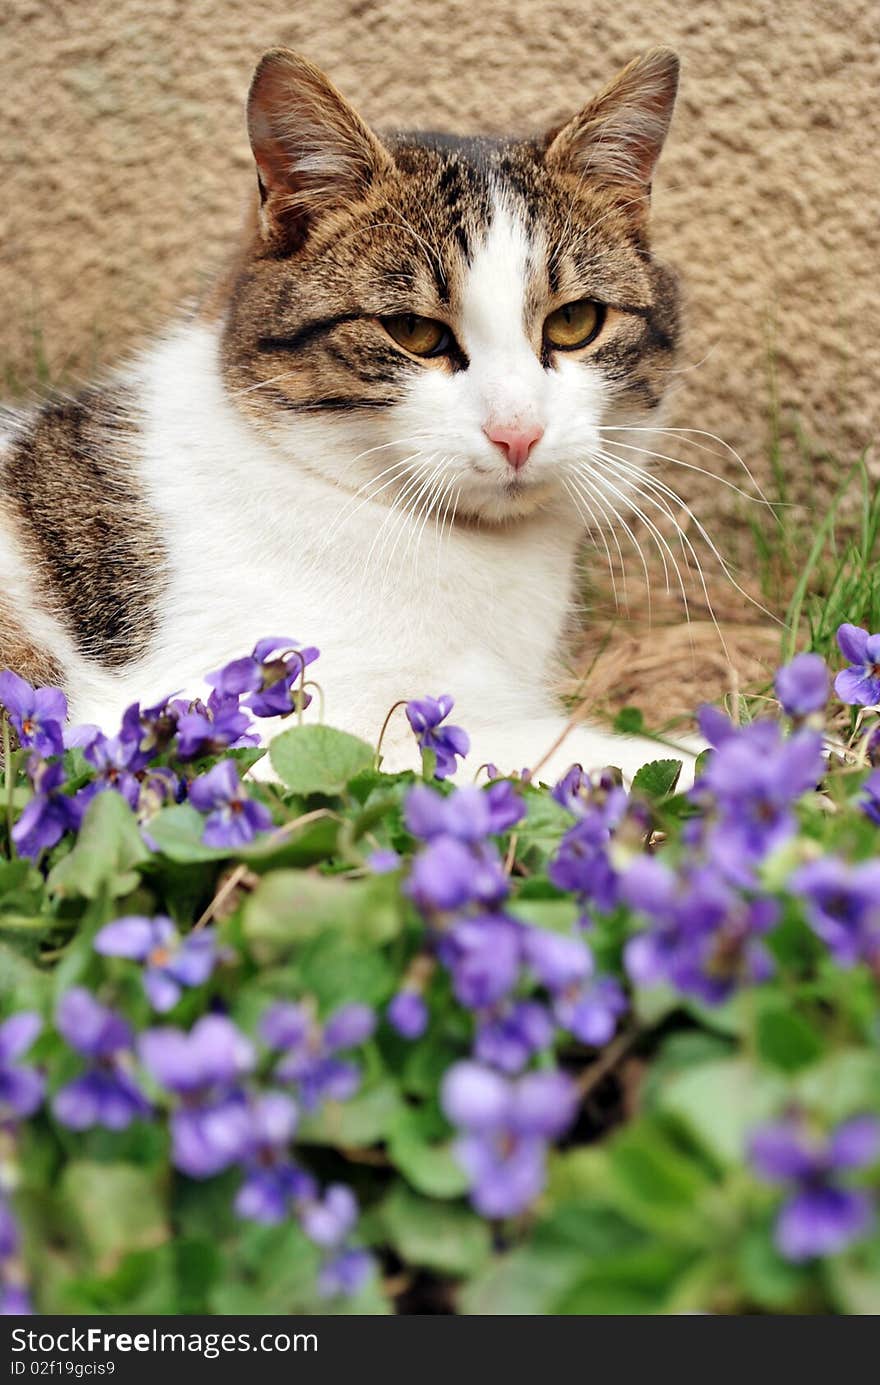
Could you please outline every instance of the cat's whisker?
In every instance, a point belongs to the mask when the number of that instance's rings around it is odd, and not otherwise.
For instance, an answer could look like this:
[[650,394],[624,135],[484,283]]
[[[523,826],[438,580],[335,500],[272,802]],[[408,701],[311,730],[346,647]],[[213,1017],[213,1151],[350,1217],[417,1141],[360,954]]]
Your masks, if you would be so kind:
[[[438,553],[444,537],[448,516],[450,512],[455,485],[456,477],[454,470],[449,477],[449,494],[444,506],[440,524],[440,538],[438,546]],[[450,465],[453,466],[461,460],[457,455],[453,455],[450,459]]]
[[[627,534],[637,553],[642,567],[645,584],[648,613],[648,624],[652,625],[653,613],[653,604],[651,584],[648,564],[640,544],[633,530],[610,498],[606,494],[605,498],[613,516]],[[588,478],[581,472],[582,479],[597,489],[607,488],[625,505],[632,507],[630,499],[610,481],[608,477],[597,468]]]
[[[677,558],[666,537],[650,518],[631,498],[614,488],[622,500],[630,505],[633,511],[649,530],[658,549],[663,567],[666,594],[671,594],[669,567],[667,563],[667,554],[674,570],[682,598],[686,622],[690,628],[691,617],[686,587]],[[605,484],[611,484],[601,465],[605,458],[605,454],[595,452],[592,456],[592,461],[597,467]],[[646,494],[629,479],[627,483],[642,498],[647,499]]]
[[[768,500],[755,476],[745,461],[728,442],[713,433],[700,429],[659,426],[646,426],[610,425],[602,424],[601,433],[616,431],[629,432],[644,432],[677,437],[692,446],[713,456],[721,458],[727,453],[741,468],[757,493],[757,496],[750,496],[745,492],[745,498],[764,504],[774,511],[778,508],[778,503]],[[721,453],[703,443],[695,441],[694,435],[707,438],[718,443],[725,451]],[[685,466],[681,459],[667,457],[666,459]],[[723,484],[734,485],[725,478],[716,477]]]
[[401,223],[410,233],[423,249],[430,269],[433,275],[432,257],[440,276],[441,282],[445,285],[447,281],[439,248],[431,245],[421,237],[409,221],[398,208],[392,205],[390,209],[398,218]]
[[620,605],[617,587],[616,575],[609,545],[605,536],[604,528],[589,503],[584,496],[577,493],[571,484],[568,476],[563,476],[563,483],[566,490],[572,499],[578,512],[587,523],[588,531],[593,538],[595,547],[595,537],[597,533],[606,555],[614,602],[616,611],[620,610]]
[[[423,488],[424,499],[423,513],[420,524],[418,518],[414,521],[413,530],[407,542],[402,561],[406,564],[409,558],[410,548],[414,542],[413,557],[413,566],[417,567],[424,529],[432,512],[435,498],[444,479],[448,459],[443,455],[438,465],[424,483]],[[420,525],[416,530],[415,524]]]
[[[426,478],[418,476],[416,488],[402,508],[393,532],[393,541],[385,563],[379,589],[385,590],[390,580],[396,552],[403,537],[407,536],[406,545],[401,565],[406,566],[412,544],[422,512],[426,505],[428,491],[442,463],[439,463]],[[436,454],[433,454],[426,464],[426,470],[431,464]]]
[[[675,554],[663,533],[632,499],[630,495],[626,495],[614,489],[623,501],[629,504],[635,514],[649,530],[657,548],[662,563],[666,595],[671,595],[670,576],[667,555],[674,569],[684,604],[686,620],[690,623],[687,595],[681,572]],[[596,465],[606,484],[611,484],[602,466],[606,455],[602,453],[593,453],[591,462]],[[637,494],[644,495],[637,488],[632,487]]]
[[[374,539],[367,557],[367,570],[378,538],[385,531],[376,561],[378,567],[384,557],[389,543],[393,539],[393,546],[384,572],[388,571],[408,514],[412,506],[419,498],[422,481],[422,474],[415,471],[396,496],[387,516]],[[425,460],[424,468],[430,467],[436,454],[432,454]],[[384,577],[379,589],[384,590]]]
[[281,382],[289,378],[296,373],[295,369],[288,369],[280,374],[258,382],[249,386],[229,391],[230,397],[237,398],[253,393],[259,390]]
[[667,516],[675,528],[682,546],[683,556],[689,553],[697,573],[709,615],[725,656],[730,662],[730,654],[710,597],[703,567],[698,554],[687,532],[683,529],[676,516],[662,495],[642,489],[637,481],[644,481],[646,486],[650,487],[650,478],[640,475],[637,480],[630,477],[629,482],[645,501]]
[[[439,581],[441,570],[441,562],[443,554],[443,544],[445,525],[451,502],[455,481],[454,473],[446,478],[443,491],[440,498],[435,515],[436,543],[435,577]],[[450,463],[454,462],[454,458],[450,458]]]
[[[628,617],[630,610],[627,571],[626,565],[615,522],[628,532],[630,540],[642,558],[643,567],[646,565],[633,533],[623,520],[609,499],[597,486],[593,477],[586,474],[583,468],[578,468],[576,482],[580,488],[587,487],[608,522],[608,528],[619,555],[623,586],[624,609]],[[648,599],[650,603],[650,590],[648,586]]]
[[[606,524],[599,523],[600,536],[604,538],[605,531],[609,534],[617,552],[622,588],[622,603],[624,611],[628,617],[630,608],[629,597],[628,572],[621,544],[613,521],[604,503],[603,498],[592,485],[589,492]],[[595,514],[588,500],[586,487],[587,478],[582,475],[580,468],[575,467],[570,469],[572,478],[591,514]],[[608,558],[616,610],[620,609],[614,574],[614,566],[606,541],[605,545]]]
[[[370,503],[390,486],[402,479],[402,475],[412,462],[423,454],[417,451],[393,463],[375,476],[370,478],[352,494],[328,528],[326,537],[328,541],[338,535],[342,526],[347,523],[366,505]],[[390,477],[383,484],[377,485],[385,476]],[[363,494],[363,499],[356,503]]]
[[[626,449],[657,460],[668,462],[679,467],[702,474],[720,485],[730,489],[750,503],[761,505],[774,510],[774,505],[763,494],[751,495],[733,482],[717,473],[670,455],[661,453],[634,443],[626,443],[619,439],[607,438],[603,436],[603,441],[606,445]],[[603,435],[607,431],[616,431],[603,425],[598,429]],[[716,456],[722,455],[707,447],[702,449]],[[640,431],[623,429],[620,431]],[[695,443],[694,446],[703,446]]]
[[377,545],[386,540],[388,527],[396,518],[399,512],[399,507],[406,495],[417,482],[417,473],[412,473],[404,479],[399,490],[395,493],[389,506],[371,542],[364,564],[365,571],[369,571]]
[[462,492],[462,488],[460,485],[456,488],[451,517],[447,531],[446,542],[446,554],[448,557],[449,548],[451,544],[454,527]]
[[632,476],[644,481],[651,489],[664,494],[680,508],[692,521],[701,537],[715,558],[723,574],[739,594],[758,610],[779,625],[784,623],[752,595],[741,586],[706,528],[690,506],[666,483],[656,476],[648,473],[619,458],[608,457],[618,467],[623,468]]

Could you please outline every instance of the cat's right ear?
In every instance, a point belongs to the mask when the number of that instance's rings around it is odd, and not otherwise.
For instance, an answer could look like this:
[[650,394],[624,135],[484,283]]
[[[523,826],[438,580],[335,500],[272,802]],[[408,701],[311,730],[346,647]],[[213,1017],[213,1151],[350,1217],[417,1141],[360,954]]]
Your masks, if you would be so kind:
[[551,132],[545,153],[546,164],[560,172],[626,190],[638,216],[645,214],[653,172],[669,128],[678,85],[679,61],[672,49],[655,48],[629,64],[603,91],[561,129]]
[[320,70],[291,49],[270,49],[258,64],[250,88],[247,105],[248,131],[258,174],[261,200],[260,225],[265,242],[274,250],[295,248],[305,238],[310,222],[327,210],[359,199],[381,171],[393,165],[388,151]]

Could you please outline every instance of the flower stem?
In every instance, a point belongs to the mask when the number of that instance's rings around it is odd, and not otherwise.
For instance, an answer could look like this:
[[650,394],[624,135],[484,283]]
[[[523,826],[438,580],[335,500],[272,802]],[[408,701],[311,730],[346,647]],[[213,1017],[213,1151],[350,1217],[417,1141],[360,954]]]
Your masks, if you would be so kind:
[[381,750],[384,738],[390,721],[393,714],[399,707],[406,706],[406,699],[402,699],[395,702],[389,710],[383,723],[378,739],[374,761],[374,769],[378,771],[381,761]]
[[308,680],[302,684],[301,692],[308,688],[314,688],[317,692],[319,703],[319,722],[323,724],[325,719],[325,699],[323,689],[319,683],[313,680]]
[[13,793],[12,752],[8,716],[5,710],[2,715],[2,740],[7,831],[9,859],[13,858],[15,854],[15,848],[12,834],[14,817],[13,804]]

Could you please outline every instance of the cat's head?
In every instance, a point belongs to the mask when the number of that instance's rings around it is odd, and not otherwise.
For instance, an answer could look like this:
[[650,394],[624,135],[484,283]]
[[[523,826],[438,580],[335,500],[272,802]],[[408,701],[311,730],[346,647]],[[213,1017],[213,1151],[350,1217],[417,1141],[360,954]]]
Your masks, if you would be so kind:
[[651,177],[667,131],[676,93],[678,61],[668,50],[655,50],[633,63],[569,122],[537,140],[475,139],[433,134],[375,135],[320,71],[292,51],[271,50],[257,67],[249,95],[248,126],[259,177],[260,215],[232,290],[223,342],[224,376],[232,399],[291,456],[350,490],[416,505],[457,503],[458,512],[490,522],[514,518],[567,497],[566,481],[601,445],[600,426],[648,423],[661,398],[678,334],[675,277],[651,258],[647,233]]

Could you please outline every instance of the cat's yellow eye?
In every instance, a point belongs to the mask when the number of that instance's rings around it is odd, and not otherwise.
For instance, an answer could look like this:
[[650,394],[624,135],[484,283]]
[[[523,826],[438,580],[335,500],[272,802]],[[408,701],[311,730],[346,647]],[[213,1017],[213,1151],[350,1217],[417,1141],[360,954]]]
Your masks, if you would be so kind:
[[432,319],[411,313],[383,317],[381,321],[385,329],[395,342],[414,355],[429,357],[441,355],[447,351],[452,341],[451,333],[444,323]]
[[544,337],[547,344],[555,349],[572,350],[587,346],[598,334],[604,321],[604,309],[600,304],[592,300],[584,299],[567,304],[551,313],[547,318],[544,325]]

